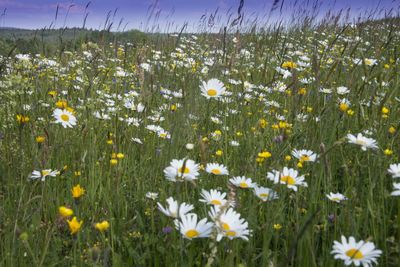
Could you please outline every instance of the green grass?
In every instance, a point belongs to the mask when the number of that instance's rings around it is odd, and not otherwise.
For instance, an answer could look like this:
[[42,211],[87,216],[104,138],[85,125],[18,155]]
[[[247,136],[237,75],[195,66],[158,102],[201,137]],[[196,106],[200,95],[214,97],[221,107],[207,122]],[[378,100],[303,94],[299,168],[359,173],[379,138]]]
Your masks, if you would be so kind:
[[[44,67],[45,57],[32,55],[27,61],[3,57],[0,79],[0,123],[1,127],[0,158],[0,266],[203,266],[212,261],[215,266],[342,266],[331,254],[333,242],[342,236],[353,236],[358,240],[371,240],[383,253],[378,260],[381,266],[399,266],[400,215],[399,200],[391,195],[394,179],[386,172],[390,164],[400,162],[399,117],[399,25],[386,22],[363,24],[358,27],[322,27],[297,30],[241,34],[236,44],[232,35],[199,34],[197,40],[190,36],[164,38],[162,42],[152,41],[137,47],[117,42],[109,45],[89,43],[70,53],[61,53],[49,58],[58,64]],[[187,240],[174,228],[174,222],[157,209],[157,202],[163,203],[169,197],[194,205],[199,218],[208,217],[209,207],[199,201],[201,189],[213,188],[235,195],[237,212],[247,221],[252,232],[248,240],[223,238],[219,243],[211,238]],[[231,175],[217,177],[202,171],[195,182],[172,183],[166,180],[163,171],[173,159],[181,159],[186,157],[204,165],[212,161],[226,165]],[[305,175],[308,187],[302,187],[296,192],[266,179],[267,172],[285,167],[298,168],[300,175]],[[242,176],[251,177],[257,184],[274,189],[280,197],[276,201],[261,202],[250,189],[228,187],[229,177]],[[229,103],[200,96],[200,81],[219,78],[231,94]],[[77,116],[77,125],[67,129],[55,123],[52,114],[58,100],[65,100]],[[377,142],[380,149],[362,151],[359,146],[348,143],[345,135],[361,133],[366,129]],[[59,217],[58,208],[64,205],[70,207],[83,225],[77,234],[71,236],[66,219]],[[299,169],[297,159],[284,160],[294,149],[310,149],[319,155],[317,162],[304,163]],[[300,62],[300,52],[309,58],[309,66],[291,69],[292,77],[284,78],[275,69],[286,61]],[[33,170],[58,169],[61,174],[42,181],[28,179]],[[145,110],[141,113],[123,107],[127,92],[137,92],[133,102],[144,104]],[[152,124],[161,126],[171,134],[171,139],[163,139],[145,128]],[[324,196],[331,192],[340,192],[349,199],[338,204],[330,201]],[[77,201],[72,198],[71,189],[79,183],[87,192]],[[183,97],[167,99],[160,93],[166,88],[172,91],[182,90]],[[339,110],[340,98],[348,98],[353,113]],[[102,234],[93,225],[104,220],[110,222],[110,228]],[[377,65],[354,64],[353,59],[377,59]],[[268,151],[273,155],[260,164],[256,161],[258,153]],[[335,89],[345,85],[351,92],[345,96],[338,95]],[[113,153],[123,153],[116,166],[109,164]],[[97,111],[110,115],[110,120],[97,119],[93,114]],[[30,122],[20,123],[15,119],[17,114],[28,116]],[[138,119],[139,126],[128,125],[124,120],[128,117]],[[159,193],[157,201],[146,198],[147,191]],[[285,117],[286,127],[280,129],[277,114]],[[145,72],[139,65],[148,61],[153,68]],[[218,129],[222,132],[220,140],[213,139],[211,134]],[[117,67],[129,74],[125,77],[116,77]],[[201,72],[211,58],[214,62],[205,73]],[[222,124],[212,122],[210,116],[218,116]],[[161,59],[154,59],[154,50],[161,51]],[[36,136],[45,136],[44,143],[36,143]],[[331,94],[320,93],[321,88],[333,89]],[[279,81],[284,84],[284,93],[277,90]],[[152,116],[162,116],[164,121],[152,121]],[[268,101],[276,101],[280,107],[268,106]],[[383,106],[390,110],[386,118],[382,113]],[[193,150],[185,149],[187,142],[195,145]],[[131,138],[140,138],[144,144],[134,143]],[[232,140],[239,141],[239,147],[229,145]],[[169,233],[162,232],[166,226],[174,229]],[[302,78],[313,79],[307,84],[301,82]],[[298,119],[299,113],[308,116],[303,120]],[[247,82],[256,85],[250,89],[245,86]],[[385,155],[385,149],[393,150],[391,155]],[[230,83],[229,79],[240,81],[237,85]],[[222,150],[222,156],[216,156],[216,150]],[[264,127],[259,121],[263,119],[268,122]],[[397,130],[389,134],[390,126]],[[298,93],[305,87],[305,95]]]

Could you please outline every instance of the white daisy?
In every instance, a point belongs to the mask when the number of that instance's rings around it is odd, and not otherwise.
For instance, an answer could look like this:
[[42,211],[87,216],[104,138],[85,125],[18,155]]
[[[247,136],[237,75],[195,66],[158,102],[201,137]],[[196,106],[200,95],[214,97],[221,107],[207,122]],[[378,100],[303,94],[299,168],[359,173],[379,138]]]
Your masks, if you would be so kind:
[[170,166],[164,169],[165,178],[173,182],[186,180],[191,181],[196,179],[199,174],[199,164],[196,164],[193,160],[187,159],[188,160],[183,159],[177,160],[178,159],[173,159],[170,164]]
[[42,181],[45,181],[46,177],[51,176],[49,177],[54,177],[58,175],[59,173],[59,171],[57,170],[46,169],[44,170],[39,171],[35,170],[33,171],[30,177],[30,179],[34,180],[39,179]]
[[141,144],[143,144],[143,142],[138,138],[132,138],[131,140],[136,143]]
[[64,109],[63,110],[56,108],[53,112],[53,116],[56,120],[56,123],[61,123],[64,128],[68,127],[71,128],[76,125],[77,120],[76,119],[76,118],[71,112]]
[[368,66],[372,66],[377,64],[377,60],[376,59],[372,59],[366,58],[364,60],[364,64]]
[[147,63],[141,63],[140,65],[140,69],[141,68],[148,72],[151,70],[151,65]]
[[400,178],[400,163],[396,163],[398,164],[391,164],[389,167],[388,171],[392,176],[392,178]]
[[332,90],[330,89],[325,88],[321,88],[320,87],[319,92],[326,94],[331,94],[332,92]]
[[229,175],[229,173],[227,169],[224,165],[216,163],[207,163],[206,168],[206,172],[211,174],[218,175]]
[[233,140],[229,142],[230,146],[237,147],[241,144],[240,143],[234,140]]
[[395,192],[394,190],[391,194],[391,196],[400,196],[400,183],[393,183],[393,188],[394,186]]
[[158,132],[157,133],[158,137],[159,137],[163,139],[170,139],[171,137],[170,133],[167,131],[163,130]]
[[350,91],[347,87],[341,86],[339,87],[337,87],[337,94],[342,95],[348,94]]
[[267,175],[267,179],[271,180],[272,181],[276,184],[280,183],[281,184],[286,184],[288,188],[293,189],[291,190],[297,191],[297,186],[301,186],[308,187],[307,182],[304,181],[305,179],[303,175],[302,176],[298,176],[298,171],[294,169],[290,168],[284,167],[282,172],[281,172],[274,170],[272,172],[268,172]]
[[226,193],[218,191],[219,190],[212,189],[209,191],[202,189],[201,195],[203,198],[198,201],[203,202],[212,205],[221,206],[219,205],[223,206],[225,205],[227,200],[225,199],[226,195]]
[[179,205],[178,202],[171,197],[170,197],[166,200],[168,205],[165,209],[159,202],[157,204],[160,211],[164,213],[166,215],[173,218],[177,218],[185,215],[189,212],[194,209],[193,205],[189,204],[187,204],[184,202]]
[[225,88],[223,83],[217,79],[212,79],[206,82],[203,81],[201,87],[200,85],[201,90],[201,94],[207,98],[207,99],[214,98],[218,98],[224,95],[225,93]]
[[337,203],[341,203],[339,202],[343,201],[348,199],[342,194],[340,193],[334,193],[330,192],[330,193],[326,195],[328,199]]
[[276,192],[269,188],[256,186],[254,188],[254,192],[256,196],[262,200],[264,202],[271,200],[278,199],[278,196]]
[[223,237],[227,237],[231,240],[235,238],[240,238],[248,241],[248,236],[250,235],[250,231],[248,228],[248,223],[242,218],[240,218],[240,214],[236,212],[231,208],[221,212],[221,210],[215,206],[210,209],[211,210],[209,214],[213,221],[214,221],[217,228],[217,241],[220,241]]
[[212,222],[207,222],[207,218],[202,219],[198,223],[197,219],[197,215],[192,213],[191,214],[187,214],[180,217],[180,220],[175,220],[175,225],[176,229],[180,231],[184,238],[188,239],[209,237],[211,233],[212,229],[214,225]]
[[254,188],[257,184],[252,182],[252,179],[244,176],[236,176],[238,177],[234,177],[229,180],[230,182],[231,183],[237,187],[244,188]]
[[357,136],[355,136],[351,134],[347,134],[348,142],[351,143],[355,144],[360,145],[362,150],[366,152],[367,148],[376,149],[378,148],[376,141],[376,140],[364,136],[360,133],[359,132]]
[[160,126],[158,125],[147,125],[145,128],[152,132],[157,133],[165,130]]
[[145,197],[153,200],[154,200],[158,198],[158,193],[152,192],[147,192],[145,196],[147,196]]
[[296,158],[299,159],[300,162],[312,162],[316,161],[317,155],[317,154],[310,150],[303,150],[305,149],[299,150],[295,149],[292,151],[292,155]]
[[371,242],[367,242],[363,241],[356,242],[354,237],[350,236],[348,243],[346,237],[342,236],[341,239],[342,242],[334,241],[333,250],[332,248],[331,254],[335,254],[333,258],[343,260],[345,265],[353,264],[357,266],[361,264],[365,267],[370,267],[373,263],[377,263],[377,258],[382,254],[382,250],[375,249],[375,245]]

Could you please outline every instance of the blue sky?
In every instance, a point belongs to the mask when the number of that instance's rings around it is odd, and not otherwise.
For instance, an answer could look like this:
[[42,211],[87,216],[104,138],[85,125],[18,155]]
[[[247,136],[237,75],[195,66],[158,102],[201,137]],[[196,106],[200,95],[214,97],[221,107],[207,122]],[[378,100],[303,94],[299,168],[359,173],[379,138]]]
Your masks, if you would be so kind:
[[[90,1],[89,7],[85,10],[88,1],[77,0],[73,1],[31,0],[0,0],[0,14],[4,14],[0,17],[0,26],[26,28],[34,29],[52,26],[57,28],[64,26],[82,26],[85,14],[88,13],[86,26],[95,29],[103,29],[109,11],[114,22],[113,30],[117,30],[117,26],[122,19],[120,30],[124,28],[129,29],[135,28],[143,30],[151,30],[153,25],[159,25],[161,31],[173,31],[179,28],[183,23],[188,22],[190,27],[196,28],[203,14],[210,15],[218,9],[217,17],[221,23],[227,19],[229,12],[235,14],[240,0],[129,0],[109,0],[105,1],[95,0]],[[245,0],[244,8],[245,18],[250,19],[257,17],[262,21],[288,17],[288,14],[292,14],[292,9],[295,2],[302,2],[301,6],[310,9],[311,5],[304,4],[315,2],[311,0],[286,0],[281,14],[279,9],[269,13],[274,0]],[[321,2],[321,14],[328,9],[337,11],[341,9],[351,8],[352,17],[375,8],[388,10],[392,8],[398,13],[400,0],[326,0]],[[57,20],[55,17],[57,6],[59,10]],[[153,16],[149,19],[151,12]],[[157,20],[155,14],[159,15]]]

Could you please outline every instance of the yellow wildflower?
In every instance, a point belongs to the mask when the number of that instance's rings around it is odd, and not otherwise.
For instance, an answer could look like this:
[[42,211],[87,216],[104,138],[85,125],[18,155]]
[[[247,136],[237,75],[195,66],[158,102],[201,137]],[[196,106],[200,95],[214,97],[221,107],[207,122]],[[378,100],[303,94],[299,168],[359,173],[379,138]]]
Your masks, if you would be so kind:
[[62,216],[64,218],[68,217],[73,215],[73,210],[64,206],[60,206],[59,208],[59,212],[60,216]]
[[297,165],[298,168],[303,168],[303,166],[302,162],[298,162]]
[[105,220],[103,221],[95,224],[95,228],[101,232],[103,232],[107,230],[108,230],[108,229],[110,226],[109,222]]
[[385,155],[389,156],[393,154],[393,151],[390,149],[385,149],[384,152]]
[[290,68],[290,69],[298,67],[297,66],[297,64],[291,61],[287,61],[283,63],[282,66],[284,68]]
[[30,118],[29,120],[29,117],[21,114],[17,114],[16,117],[18,123],[23,124],[29,122]]
[[52,90],[53,91],[49,91],[48,94],[49,95],[53,97],[57,95],[57,92]]
[[84,188],[81,187],[80,184],[77,184],[77,185],[73,187],[71,191],[73,198],[77,199],[81,197],[85,192]]
[[389,114],[390,110],[386,107],[382,107],[382,111],[381,109],[382,114]]
[[260,118],[259,123],[260,128],[264,129],[268,124],[268,123],[265,119],[261,119]]
[[74,216],[72,220],[67,220],[67,221],[70,231],[71,234],[76,234],[80,229],[83,223],[83,221],[78,222],[77,218],[75,217]]
[[45,141],[45,137],[43,136],[37,136],[35,139],[37,143],[43,143]]
[[258,157],[263,158],[269,158],[273,155],[271,153],[267,151],[263,151],[263,152],[258,153]]
[[217,150],[215,154],[217,155],[215,156],[222,156],[223,155],[223,151],[221,150]]
[[56,105],[57,108],[64,109],[68,107],[67,101],[63,100],[58,100],[55,105]]
[[306,88],[300,88],[298,92],[299,95],[305,95],[306,93]]

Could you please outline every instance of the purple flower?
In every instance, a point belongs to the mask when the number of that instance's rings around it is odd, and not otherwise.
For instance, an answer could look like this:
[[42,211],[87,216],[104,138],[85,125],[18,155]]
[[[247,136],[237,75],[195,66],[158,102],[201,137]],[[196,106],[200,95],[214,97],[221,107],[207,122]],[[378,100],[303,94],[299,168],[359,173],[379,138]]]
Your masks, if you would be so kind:
[[274,142],[278,143],[282,143],[284,140],[284,136],[282,135],[278,135],[280,136],[276,136],[273,140],[274,140]]
[[162,231],[164,234],[168,234],[172,232],[173,228],[169,226],[167,226],[163,228]]

